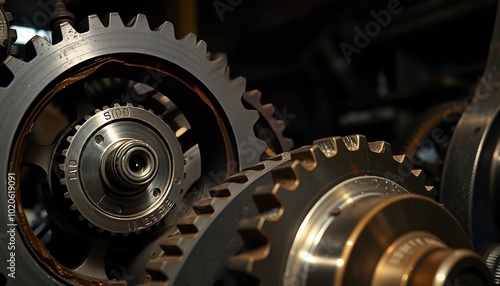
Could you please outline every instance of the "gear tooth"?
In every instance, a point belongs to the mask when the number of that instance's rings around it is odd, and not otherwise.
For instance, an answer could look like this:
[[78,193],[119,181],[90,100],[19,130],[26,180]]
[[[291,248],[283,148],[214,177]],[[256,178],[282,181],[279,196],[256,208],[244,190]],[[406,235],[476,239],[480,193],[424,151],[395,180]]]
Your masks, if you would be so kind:
[[85,115],[84,118],[85,121],[87,121],[91,119],[92,117],[88,115]]
[[147,17],[143,14],[137,14],[127,25],[127,27],[135,28],[143,30],[151,30],[149,24]]
[[171,260],[167,257],[163,257],[148,261],[146,265],[146,271],[151,278],[151,281],[147,283],[147,285],[156,286],[167,286],[172,284],[169,282],[175,280],[175,275],[172,275],[172,264]]
[[248,171],[244,171],[226,178],[226,182],[236,183],[243,184],[249,181],[249,179],[246,174],[247,172]]
[[66,185],[67,183],[65,178],[61,179],[59,180],[61,181],[59,181],[61,185]]
[[154,114],[154,111],[151,109],[149,109],[148,112],[152,114]]
[[111,12],[113,13],[109,13],[102,21],[105,27],[124,27],[124,24],[119,14],[115,12]]
[[145,109],[143,105],[138,105],[138,108],[143,109]]
[[109,109],[109,106],[105,105],[105,107],[104,105],[102,109],[105,110]]
[[118,103],[115,103],[114,102],[113,107],[119,107],[122,106]]
[[59,170],[64,171],[65,171],[65,164],[59,164],[58,166]]
[[161,247],[164,252],[164,255],[167,256],[173,257],[177,257],[181,256],[184,252],[182,248],[181,249],[182,242],[184,238],[180,236],[172,236],[174,237],[169,237],[163,240],[161,244]]
[[67,193],[64,193],[64,197],[67,199],[70,199],[71,197],[69,192],[65,192]]
[[207,45],[205,41],[201,40],[197,42],[196,47],[196,51],[197,49],[199,53],[205,55],[207,54]]
[[67,157],[68,151],[68,149],[63,149],[65,150],[62,150],[61,154],[66,157]]
[[[279,210],[283,207],[279,199],[276,195],[276,191],[278,187],[274,185],[266,185],[257,187],[254,191],[253,199],[258,210],[260,214],[265,213],[276,219],[276,215],[280,214]],[[273,210],[278,210],[274,213],[268,213]]]
[[305,146],[290,152],[291,159],[294,160],[299,160],[301,164],[306,170],[310,171],[314,170],[317,166],[317,155],[315,151],[315,148],[311,146]]
[[78,131],[80,130],[82,126],[81,125],[77,125],[73,128]]
[[8,57],[4,62],[4,64],[13,74],[17,74],[19,70],[24,69],[24,66],[28,64],[27,63],[15,57]]
[[95,115],[96,114],[102,111],[103,110],[97,109],[95,109],[94,113],[95,111]]
[[210,196],[213,197],[221,198],[222,197],[230,197],[231,195],[231,193],[229,189],[229,183],[224,183],[222,184],[217,186],[209,190]]
[[157,31],[165,36],[166,38],[171,39],[175,39],[175,34],[173,24],[170,22],[167,21],[162,24],[162,25],[155,29],[155,31]]
[[25,45],[25,50],[27,58],[31,60],[32,59],[34,58],[39,54],[48,49],[52,46],[46,39],[39,36],[34,36],[33,38],[28,41]]
[[197,215],[205,215],[212,214],[214,213],[214,209],[212,205],[212,199],[206,198],[208,199],[203,199],[193,204],[193,209]]
[[219,54],[212,62],[217,72],[221,74],[224,74],[226,69],[228,65],[227,59],[226,55],[222,54]]
[[[78,219],[81,221],[84,221],[86,219],[82,216],[84,215],[79,215]],[[76,211],[76,206],[75,209]]]
[[421,175],[423,176],[425,175],[422,171],[421,169],[414,169],[416,170],[411,170],[412,174],[416,177],[420,177]]
[[366,146],[368,143],[365,136],[361,135],[352,135],[348,136],[342,137],[342,139],[346,147],[349,151],[358,151],[361,147],[362,146]]
[[267,220],[265,217],[259,216],[260,217],[248,218],[243,218],[239,223],[238,231],[245,243],[250,248],[256,248],[262,246],[266,246],[268,242],[266,237],[262,231],[262,227],[263,228]]
[[66,140],[68,141],[66,142],[72,143],[74,139],[74,136],[68,136]]
[[406,155],[395,155],[394,154],[393,159],[399,163],[403,163],[405,160],[406,159],[407,159]]
[[80,35],[73,27],[69,22],[63,22],[52,31],[52,44],[56,44],[59,43],[64,40],[69,41],[79,40],[81,39],[77,36]]
[[110,232],[111,236],[114,237],[118,234],[115,232]]
[[189,33],[180,40],[185,43],[188,47],[196,47],[197,43],[197,37],[196,35],[192,33]]
[[342,140],[341,137],[328,137],[330,138],[326,138],[314,141],[313,144],[318,146],[319,150],[328,158],[332,158],[332,157],[336,156],[339,151],[339,146],[338,142]]
[[197,221],[199,217],[197,216],[193,216],[185,218],[184,218],[178,221],[177,223],[177,227],[182,235],[194,234],[198,233],[198,229],[196,226],[196,221]]
[[274,182],[278,183],[282,187],[287,190],[292,191],[297,188],[299,184],[299,180],[296,168],[296,166],[301,163],[296,161],[286,166],[282,166],[275,169],[271,171]]
[[[274,106],[275,105],[268,103],[270,104],[265,104],[261,106],[261,112],[263,115],[272,116],[273,116],[276,110]],[[284,121],[282,120],[278,120],[283,122],[283,126],[284,125]],[[282,131],[284,130],[279,130]]]
[[[72,211],[76,211],[77,209],[75,204],[72,204],[70,207]],[[84,220],[82,219],[83,217],[81,214],[79,217],[80,220]]]
[[82,32],[86,32],[96,30],[105,28],[102,22],[97,15],[93,14],[91,15],[90,15],[83,21],[81,23],[79,27],[79,30]]
[[134,106],[130,103],[127,103],[126,106],[128,107],[132,107]]
[[252,91],[248,91],[243,94],[243,99],[245,100],[253,106],[255,106],[260,105],[261,101],[262,93],[260,90],[250,90]]
[[375,142],[371,142],[367,144],[372,152],[381,154],[382,153],[392,153],[390,144],[384,141],[379,141]]

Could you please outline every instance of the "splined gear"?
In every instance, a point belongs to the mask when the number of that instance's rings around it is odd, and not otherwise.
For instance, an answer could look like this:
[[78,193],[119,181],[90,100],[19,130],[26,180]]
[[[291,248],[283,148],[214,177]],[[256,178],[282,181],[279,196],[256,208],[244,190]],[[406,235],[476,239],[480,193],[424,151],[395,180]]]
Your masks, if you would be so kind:
[[[237,285],[397,285],[407,280],[404,285],[445,285],[449,281],[466,282],[466,285],[491,285],[491,275],[479,256],[473,252],[469,241],[461,227],[445,209],[434,201],[435,192],[432,187],[424,186],[425,176],[420,170],[413,170],[405,156],[392,156],[389,145],[384,142],[367,143],[363,136],[328,138],[291,152],[291,160],[271,170],[274,183],[255,188],[253,198],[260,215],[241,220],[239,231],[245,242],[246,250],[230,260],[230,267],[235,273]],[[411,256],[402,255],[409,245],[415,250]],[[389,272],[377,270],[389,266],[394,268]]]
[[[0,70],[2,76],[0,126],[3,134],[0,171],[6,185],[8,172],[17,174],[16,186],[18,229],[20,234],[18,242],[16,268],[22,275],[15,280],[19,284],[30,284],[34,279],[40,284],[105,285],[110,284],[139,284],[147,281],[143,265],[158,254],[154,246],[157,239],[169,225],[163,224],[155,230],[125,237],[108,235],[119,233],[135,233],[147,227],[146,220],[160,219],[163,215],[158,213],[161,203],[178,203],[165,219],[171,224],[191,211],[192,202],[208,195],[209,186],[218,185],[225,178],[257,163],[266,148],[266,144],[257,138],[253,128],[259,116],[258,112],[244,108],[242,101],[245,90],[245,78],[231,79],[225,58],[211,59],[204,42],[191,33],[180,40],[175,38],[172,23],[166,22],[155,30],[151,30],[145,16],[140,14],[125,26],[117,13],[112,13],[101,21],[96,15],[89,16],[80,26],[80,33],[66,22],[54,30],[51,44],[39,36],[26,43],[27,62],[9,56]],[[165,111],[165,107],[155,108],[162,100],[175,106],[175,114],[164,113],[152,133],[145,129],[133,127],[118,145],[107,146],[111,153],[102,153],[108,163],[99,165],[105,170],[91,170],[92,174],[74,168],[71,156],[72,150],[85,153],[88,147],[101,141],[91,132],[87,132],[89,138],[83,139],[83,130],[99,131],[112,125],[95,119],[105,117],[106,111],[101,111],[81,124],[83,118],[104,105],[113,106],[109,110],[132,109],[152,119],[116,120],[116,124],[129,125],[140,124],[158,117],[145,110]],[[138,168],[139,183],[133,169],[146,161],[160,166],[156,172],[163,172],[163,151],[148,140],[133,138],[143,131],[150,137],[164,137],[160,129],[175,121],[190,123],[165,132],[178,141],[173,143],[168,139],[169,160],[173,160],[171,174],[161,183]],[[106,78],[122,79],[154,89],[155,100],[149,100],[149,93],[137,98],[126,94],[108,94],[104,97],[90,96],[85,91],[85,83]],[[36,197],[39,192],[48,215],[40,225],[30,225],[24,213],[22,199]],[[78,211],[84,219],[106,233],[92,231],[71,219],[76,214],[69,205]],[[183,178],[183,166],[191,157],[196,164],[193,172],[200,174],[190,179]],[[129,201],[130,213],[122,216],[127,210],[125,206],[115,204],[118,198],[128,201],[144,194],[148,195],[138,206]],[[134,255],[121,255],[122,259],[112,258],[127,243],[134,245]],[[79,245],[78,253],[66,259],[68,249],[60,248],[73,242]],[[118,226],[127,220],[143,220],[136,227]],[[184,187],[184,181],[191,180],[189,189],[169,187],[169,183],[180,184]],[[102,180],[106,189],[106,196],[94,184],[96,180]],[[58,163],[63,164],[65,186],[60,186],[61,172]],[[135,160],[130,156],[136,148],[144,156]],[[0,197],[1,209],[7,209],[7,196]],[[121,165],[119,155],[130,159],[131,165]],[[8,222],[4,216],[0,230],[5,233]],[[161,199],[149,201],[152,205],[146,206],[150,194]],[[72,178],[78,172],[83,175],[82,180]],[[89,183],[94,189],[79,188]],[[83,160],[93,160],[89,152]],[[8,255],[4,247],[0,252],[2,256]],[[188,178],[191,168],[184,166]],[[178,156],[179,145],[184,156]],[[158,183],[159,191],[151,185]],[[5,270],[5,259],[0,265]],[[136,107],[142,104],[146,110]],[[92,147],[99,154],[99,149]]]
[[[146,111],[141,106],[135,107],[130,104],[124,106],[116,104],[110,108],[106,106],[102,110],[96,109],[94,116],[85,116],[84,122],[74,127],[75,131],[67,139],[69,146],[61,152],[65,159],[60,167],[64,174],[61,183],[69,190],[63,195],[72,201],[71,209],[79,212],[81,220],[87,219],[90,227],[96,226],[100,232],[105,230],[114,233],[126,234],[133,232],[137,233],[160,222],[175,204],[179,202],[182,179],[184,178],[184,160],[180,145],[174,133],[162,119],[154,114],[152,110]],[[96,180],[95,174],[99,174],[100,180]]]

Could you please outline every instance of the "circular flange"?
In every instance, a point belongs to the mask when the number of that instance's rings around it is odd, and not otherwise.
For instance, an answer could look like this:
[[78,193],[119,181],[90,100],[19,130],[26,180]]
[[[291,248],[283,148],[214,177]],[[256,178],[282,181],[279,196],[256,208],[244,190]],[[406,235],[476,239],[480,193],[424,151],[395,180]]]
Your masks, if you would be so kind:
[[60,182],[67,186],[68,192],[64,195],[73,202],[72,209],[79,212],[81,216],[101,230],[106,230],[115,233],[125,233],[136,232],[149,227],[161,220],[173,206],[179,195],[184,172],[182,151],[173,131],[161,119],[150,112],[132,105],[122,106],[118,105],[98,111],[81,125],[76,126],[77,133],[67,138],[70,144],[64,152],[66,161],[62,166],[66,176]]

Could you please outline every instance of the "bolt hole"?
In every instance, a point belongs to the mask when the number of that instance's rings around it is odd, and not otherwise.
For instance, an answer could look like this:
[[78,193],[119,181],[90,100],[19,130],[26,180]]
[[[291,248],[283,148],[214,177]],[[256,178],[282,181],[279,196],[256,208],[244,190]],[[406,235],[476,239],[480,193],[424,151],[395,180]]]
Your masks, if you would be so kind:
[[95,142],[98,144],[102,144],[104,141],[104,137],[100,135],[97,135],[95,138]]
[[159,188],[155,188],[153,192],[153,194],[156,198],[157,197],[160,195],[161,191]]

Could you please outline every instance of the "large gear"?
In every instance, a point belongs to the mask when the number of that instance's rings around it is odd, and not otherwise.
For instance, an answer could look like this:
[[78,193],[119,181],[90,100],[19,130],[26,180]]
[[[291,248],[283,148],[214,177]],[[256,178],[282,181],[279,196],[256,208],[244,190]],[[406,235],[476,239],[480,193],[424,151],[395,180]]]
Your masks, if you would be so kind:
[[[195,204],[194,209],[197,215],[186,218],[177,225],[180,235],[167,238],[161,242],[164,253],[162,257],[150,261],[147,266],[148,271],[152,277],[152,285],[199,285],[202,276],[204,285],[230,285],[234,284],[227,271],[229,257],[239,252],[243,246],[243,241],[238,237],[237,229],[240,219],[258,214],[252,199],[253,190],[261,185],[272,184],[272,175],[271,170],[290,161],[290,153],[284,153],[276,157],[268,159],[240,173],[228,178],[226,182],[210,190],[210,198],[199,201]],[[197,275],[192,275],[193,269],[197,269]]]
[[[211,60],[204,43],[191,34],[181,39],[175,39],[172,25],[168,22],[151,31],[145,15],[139,15],[125,26],[117,13],[113,13],[101,21],[96,15],[89,16],[77,32],[69,23],[63,23],[53,33],[53,44],[40,37],[33,38],[26,46],[28,62],[12,57],[7,58],[1,71],[4,84],[0,91],[3,102],[0,114],[0,127],[3,137],[0,157],[3,182],[7,185],[8,173],[17,173],[16,187],[18,228],[17,271],[22,274],[15,282],[28,285],[33,278],[40,284],[68,284],[97,285],[130,283],[136,284],[145,282],[148,278],[141,272],[145,263],[159,253],[155,247],[157,238],[161,237],[162,227],[138,236],[116,237],[90,232],[72,219],[71,205],[99,230],[107,230],[112,233],[138,232],[142,226],[125,229],[112,224],[112,220],[94,218],[92,209],[106,210],[116,214],[123,210],[117,204],[115,210],[100,205],[100,199],[92,196],[95,192],[69,185],[70,177],[81,171],[72,164],[71,151],[78,158],[87,148],[76,148],[75,138],[83,136],[81,130],[90,128],[88,123],[101,116],[89,118],[82,124],[77,123],[90,113],[106,104],[119,103],[110,110],[123,109],[129,97],[117,93],[112,102],[104,98],[89,98],[85,93],[85,81],[104,78],[121,78],[144,85],[156,90],[156,96],[168,97],[184,115],[190,125],[168,131],[173,172],[167,181],[179,184],[178,179],[184,180],[182,166],[191,156],[199,157],[201,172],[191,190],[174,189],[167,194],[169,208],[174,206],[175,212],[170,211],[167,219],[171,223],[190,212],[190,203],[208,195],[208,186],[220,184],[225,177],[257,163],[266,147],[264,142],[256,138],[253,129],[259,112],[245,109],[241,101],[245,91],[245,80],[241,78],[230,79],[228,66],[223,58]],[[24,212],[22,198],[35,196],[31,184],[39,189],[48,205],[49,221],[33,229]],[[134,134],[127,134],[130,140],[115,148],[120,154],[134,147],[141,149],[144,154],[155,154],[161,151],[135,141]],[[56,248],[67,243],[71,244],[70,238],[79,242],[90,241],[90,246],[81,245],[69,261],[62,261],[65,250]],[[127,241],[134,246],[135,254],[107,262],[108,256]],[[48,134],[39,120],[44,114],[57,121],[48,123],[59,128],[57,134]],[[93,175],[93,181],[113,173],[123,174],[123,170],[108,164],[111,171],[98,172]],[[151,207],[138,210],[143,221],[159,209],[153,203]],[[52,242],[50,252],[44,243],[60,234],[68,237]],[[117,182],[123,187],[131,177],[124,175],[106,186]],[[149,178],[144,185],[147,194],[155,194],[155,188],[149,188]],[[146,109],[152,108],[147,100],[130,103],[145,105]],[[7,197],[1,197],[2,209],[7,209]],[[4,216],[1,229],[5,234],[7,222]],[[96,126],[95,132],[110,125],[105,121],[103,126]],[[63,163],[63,178],[56,163]],[[179,148],[183,148],[184,158],[179,159]],[[68,189],[58,184],[62,177]],[[152,132],[163,138],[161,129]],[[116,123],[127,124],[127,120],[119,119]],[[165,126],[160,117],[156,125]],[[1,261],[0,266],[5,269],[7,261]],[[171,145],[172,137],[180,142]],[[140,124],[142,120],[136,118],[133,123]],[[130,147],[129,142],[136,142],[137,146]],[[142,192],[142,186],[132,192]],[[80,138],[77,142],[90,142]],[[74,204],[67,204],[68,197]],[[191,153],[195,145],[198,151]],[[88,136],[96,135],[89,131]]]
[[[500,41],[500,5],[497,10],[497,14],[488,59],[483,74],[478,83],[474,95],[467,100],[468,106],[457,125],[451,141],[443,171],[442,193],[440,195],[441,200],[462,225],[471,239],[477,251],[488,257],[488,249],[496,249],[495,247],[500,241],[500,195],[499,190],[500,180],[500,93],[498,88],[500,79],[499,69],[500,65],[499,47]],[[493,269],[497,272],[498,264]],[[496,284],[500,285],[500,281]]]
[[[492,285],[491,275],[479,256],[473,252],[470,242],[458,223],[444,208],[428,197],[434,197],[433,189],[424,185],[425,175],[419,170],[413,170],[404,156],[392,156],[389,145],[383,142],[367,143],[363,136],[334,137],[316,141],[313,146],[306,146],[290,153],[292,160],[272,170],[274,184],[263,185],[255,190],[254,200],[261,215],[241,221],[239,231],[245,241],[246,251],[231,259],[230,267],[235,273],[238,285],[429,285],[446,285],[450,280],[468,285]],[[392,267],[390,272],[382,270]],[[414,249],[408,253],[408,247]]]
[[[228,258],[246,248],[237,231],[239,221],[253,216],[264,210],[280,205],[283,200],[272,195],[280,184],[292,187],[297,183],[304,189],[326,188],[330,185],[357,179],[360,183],[351,183],[354,190],[361,192],[367,191],[365,186],[373,186],[384,193],[407,193],[400,184],[410,191],[433,198],[436,194],[433,188],[424,186],[425,175],[417,170],[412,170],[408,159],[403,156],[392,156],[389,145],[383,142],[367,143],[363,136],[352,136],[341,138],[333,138],[316,144],[312,147],[305,147],[265,161],[237,175],[228,178],[227,182],[211,190],[211,198],[197,203],[195,209],[198,215],[186,219],[179,224],[178,228],[181,235],[168,238],[162,241],[163,257],[151,261],[147,266],[153,280],[152,285],[196,285],[200,283],[199,277],[203,277],[203,285],[234,285],[235,283],[227,274]],[[288,216],[282,220],[284,225],[298,223],[301,219],[294,219],[290,216],[299,216],[301,207],[292,207],[292,211],[288,211],[290,206],[285,206]],[[318,195],[306,193],[302,189],[302,198],[294,200],[305,209],[309,201],[314,202]],[[283,239],[289,234],[280,229],[277,240]],[[200,275],[192,275],[192,269],[198,269]],[[254,200],[258,205],[251,203],[251,197],[255,191]],[[325,158],[320,148],[324,150],[330,158]],[[262,279],[273,286],[273,280]],[[274,269],[274,265],[268,265],[267,270]],[[256,233],[244,231],[250,236]],[[235,285],[240,285],[244,281],[238,281]],[[291,191],[281,190],[284,194]]]

